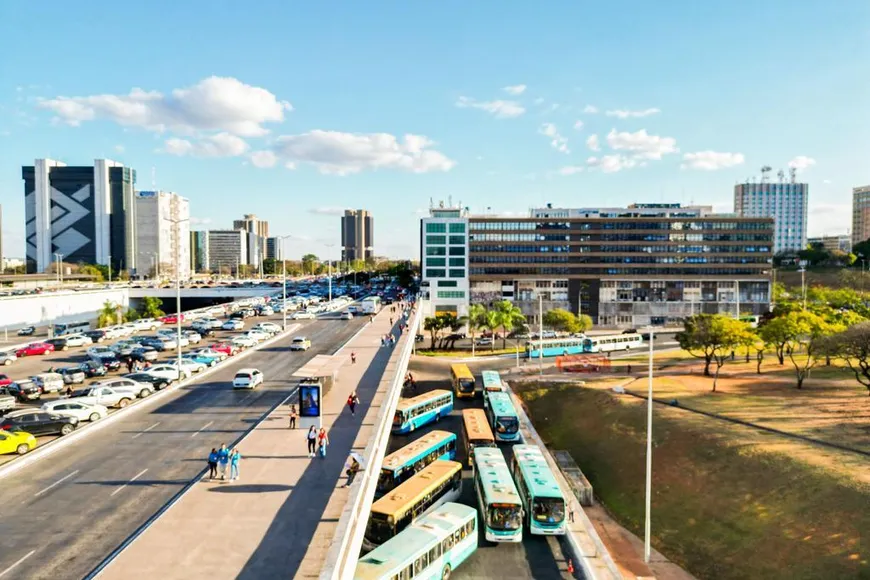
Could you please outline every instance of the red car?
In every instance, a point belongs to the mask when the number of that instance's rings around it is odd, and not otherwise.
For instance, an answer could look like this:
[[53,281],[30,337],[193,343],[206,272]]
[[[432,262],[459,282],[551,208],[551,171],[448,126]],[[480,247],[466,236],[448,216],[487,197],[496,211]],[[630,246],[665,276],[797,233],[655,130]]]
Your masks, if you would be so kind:
[[55,349],[53,345],[48,343],[43,343],[32,343],[16,351],[16,355],[19,357],[38,355],[43,355],[54,351]]
[[0,387],[6,386],[12,383],[12,380],[8,376],[4,374],[0,374]]
[[218,352],[222,352],[227,354],[228,356],[232,356],[236,354],[238,349],[233,344],[217,342],[210,345],[210,348]]
[[[176,314],[171,314],[165,316],[159,319],[164,323],[168,325],[173,324],[178,324],[178,318]],[[183,314],[180,315],[182,323],[185,319],[184,316]]]

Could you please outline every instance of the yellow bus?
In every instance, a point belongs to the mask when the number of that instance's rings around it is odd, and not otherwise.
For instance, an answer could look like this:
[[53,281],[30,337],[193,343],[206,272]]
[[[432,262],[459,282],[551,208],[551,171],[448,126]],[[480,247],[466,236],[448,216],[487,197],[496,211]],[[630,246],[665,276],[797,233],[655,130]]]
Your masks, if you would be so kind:
[[446,502],[454,502],[458,500],[461,490],[461,475],[462,465],[456,461],[436,460],[378,500],[373,503],[368,524],[363,541],[363,546],[366,551],[370,551],[392,538],[429,510]]
[[456,398],[473,398],[475,394],[475,379],[473,375],[466,364],[451,364],[451,380]]
[[473,465],[473,449],[477,447],[496,447],[494,436],[489,424],[486,414],[482,409],[465,409],[462,411],[463,423],[463,431],[469,467]]

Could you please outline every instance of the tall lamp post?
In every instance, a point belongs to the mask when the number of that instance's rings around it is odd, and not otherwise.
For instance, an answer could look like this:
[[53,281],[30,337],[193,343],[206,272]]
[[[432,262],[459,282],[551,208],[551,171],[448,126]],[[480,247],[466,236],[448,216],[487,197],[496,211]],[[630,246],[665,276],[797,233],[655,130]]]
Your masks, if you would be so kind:
[[180,277],[180,247],[181,243],[180,228],[181,223],[189,221],[189,218],[177,219],[179,218],[164,218],[175,226],[175,252],[174,261],[175,265],[176,299],[176,322],[177,334],[176,338],[177,346],[177,360],[178,378],[182,381],[182,370],[181,331],[182,327],[181,322],[182,315],[181,310]]
[[654,328],[649,326],[649,356],[648,381],[647,435],[646,464],[645,512],[644,558],[645,563],[650,563],[651,513],[652,460],[652,419],[653,415],[652,411],[653,407],[653,354]]
[[56,268],[57,270],[56,275],[56,279],[59,285],[62,285],[63,282],[62,277],[62,259],[64,255],[60,253],[54,253],[56,260]]
[[[328,259],[328,299],[331,303],[332,299],[332,278],[331,263],[331,259]],[[324,246],[331,249],[331,248],[335,247],[335,244],[324,244]]]
[[287,324],[287,318],[286,314],[287,310],[286,299],[286,255],[284,249],[284,240],[294,236],[290,235],[286,235],[284,236],[279,236],[281,252],[282,270],[282,315],[283,319],[282,326],[282,330],[286,332]]

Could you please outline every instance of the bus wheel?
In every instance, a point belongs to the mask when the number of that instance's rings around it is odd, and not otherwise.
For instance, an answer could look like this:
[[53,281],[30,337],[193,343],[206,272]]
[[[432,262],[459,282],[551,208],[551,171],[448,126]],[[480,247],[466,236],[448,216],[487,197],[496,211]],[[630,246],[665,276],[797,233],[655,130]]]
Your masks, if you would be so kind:
[[436,414],[435,421],[438,422],[441,420],[440,412]]
[[441,579],[444,580],[449,580],[452,571],[450,565],[446,565],[443,570],[442,572]]

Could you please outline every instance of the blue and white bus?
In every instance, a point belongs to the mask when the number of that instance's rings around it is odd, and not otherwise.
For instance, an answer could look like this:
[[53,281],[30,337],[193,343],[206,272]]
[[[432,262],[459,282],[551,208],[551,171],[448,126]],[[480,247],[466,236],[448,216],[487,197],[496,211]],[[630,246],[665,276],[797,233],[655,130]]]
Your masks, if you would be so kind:
[[526,344],[526,354],[528,358],[539,358],[543,350],[543,357],[548,357],[580,354],[588,352],[587,337],[567,337],[565,338],[541,339],[528,341]]
[[384,458],[374,497],[379,498],[393,489],[436,460],[454,460],[456,455],[457,435],[446,431],[434,430],[420,437]]
[[482,516],[486,540],[493,542],[521,542],[523,515],[522,503],[502,452],[496,448],[478,447],[473,450],[474,458],[473,468],[475,493]]
[[643,343],[642,335],[637,333],[626,333],[628,334],[606,335],[585,338],[585,352],[595,353],[625,350],[642,347]]
[[433,421],[439,421],[441,417],[448,415],[453,409],[453,395],[451,391],[437,389],[414,397],[400,400],[397,406],[393,421],[392,432],[401,434],[411,432]]
[[358,560],[354,580],[441,580],[449,578],[454,570],[466,560],[477,548],[477,510],[461,504],[448,502],[422,517],[396,536]]
[[91,327],[90,323],[86,321],[74,321],[76,322],[62,323],[58,323],[53,326],[53,335],[57,337],[89,331]]
[[496,392],[489,395],[489,403],[485,410],[490,425],[494,434],[496,441],[507,442],[516,442],[520,440],[519,421],[517,413],[509,393],[505,392]]
[[513,459],[511,465],[513,476],[521,498],[524,510],[524,521],[532,535],[565,535],[565,526],[566,502],[563,494],[540,448],[534,445],[515,445],[513,449]]
[[498,372],[490,370],[484,370],[482,373],[482,390],[484,407],[488,406],[488,398],[490,393],[495,392],[504,392],[505,389]]

